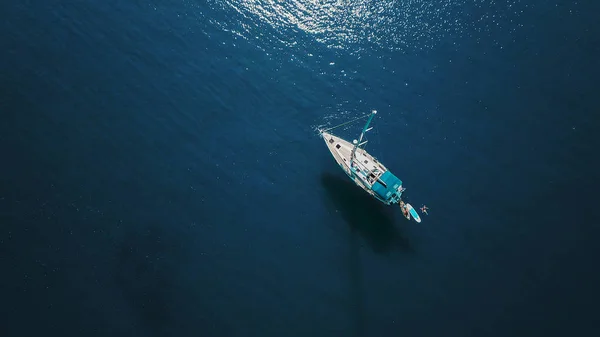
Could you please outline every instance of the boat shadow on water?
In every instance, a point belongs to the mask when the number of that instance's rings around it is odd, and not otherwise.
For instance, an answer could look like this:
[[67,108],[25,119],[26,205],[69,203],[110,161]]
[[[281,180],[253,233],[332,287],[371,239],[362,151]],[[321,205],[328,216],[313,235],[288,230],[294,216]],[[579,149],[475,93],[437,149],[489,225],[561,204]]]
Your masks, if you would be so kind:
[[412,252],[413,249],[407,239],[395,224],[393,211],[401,211],[397,207],[391,206],[386,206],[363,191],[346,177],[328,173],[321,174],[321,182],[328,196],[333,202],[336,208],[353,231],[357,232],[371,247],[375,253],[388,253],[394,249],[398,249],[404,252]]

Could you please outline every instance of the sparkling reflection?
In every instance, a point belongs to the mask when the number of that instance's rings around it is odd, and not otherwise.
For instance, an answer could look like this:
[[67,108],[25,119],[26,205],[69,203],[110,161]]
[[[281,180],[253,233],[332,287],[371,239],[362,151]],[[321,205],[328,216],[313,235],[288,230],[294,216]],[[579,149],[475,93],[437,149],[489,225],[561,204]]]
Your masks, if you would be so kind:
[[507,16],[513,18],[519,15],[520,0],[441,0],[437,1],[425,0],[209,0],[211,4],[230,13],[240,15],[243,22],[234,25],[235,18],[231,18],[232,22],[213,22],[223,28],[231,31],[238,36],[249,39],[266,33],[265,27],[274,29],[279,40],[287,45],[295,44],[297,36],[295,33],[305,33],[329,47],[354,50],[366,47],[375,47],[387,49],[429,49],[450,38],[455,38],[501,26]]

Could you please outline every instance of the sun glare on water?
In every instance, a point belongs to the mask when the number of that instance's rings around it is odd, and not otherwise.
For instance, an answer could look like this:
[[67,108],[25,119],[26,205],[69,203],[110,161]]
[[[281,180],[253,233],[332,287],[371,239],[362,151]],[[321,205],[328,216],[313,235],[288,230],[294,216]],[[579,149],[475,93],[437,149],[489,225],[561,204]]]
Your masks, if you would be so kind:
[[287,44],[294,44],[297,31],[305,33],[328,47],[350,50],[362,49],[366,46],[395,50],[430,49],[448,38],[457,37],[500,25],[504,16],[518,14],[516,6],[522,0],[319,0],[208,0],[216,7],[240,16],[244,22],[234,29],[234,23],[215,22],[220,26],[246,38],[267,34],[264,28],[274,29],[278,39]]

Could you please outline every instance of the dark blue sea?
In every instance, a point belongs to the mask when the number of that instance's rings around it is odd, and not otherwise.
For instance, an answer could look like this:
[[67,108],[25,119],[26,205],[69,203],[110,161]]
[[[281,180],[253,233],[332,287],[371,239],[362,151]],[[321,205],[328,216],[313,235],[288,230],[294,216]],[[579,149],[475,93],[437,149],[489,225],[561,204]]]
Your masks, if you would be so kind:
[[[0,9],[0,336],[204,336],[208,337],[355,336],[598,336],[600,218],[598,214],[600,89],[600,5],[597,1],[537,0],[186,0],[152,1],[47,0],[43,1],[3,1]],[[366,148],[404,182],[406,200],[416,207],[429,206],[421,224],[405,219],[397,206],[385,206],[358,188],[336,164],[317,131],[364,115],[377,109]],[[356,139],[365,120],[335,130],[342,136]]]

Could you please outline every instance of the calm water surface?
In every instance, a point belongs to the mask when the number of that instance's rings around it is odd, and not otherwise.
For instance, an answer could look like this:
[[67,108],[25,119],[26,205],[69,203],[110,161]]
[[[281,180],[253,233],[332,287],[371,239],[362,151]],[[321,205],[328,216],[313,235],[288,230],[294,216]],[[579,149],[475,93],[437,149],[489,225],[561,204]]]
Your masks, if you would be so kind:
[[[501,0],[269,1],[265,0],[85,1],[44,1],[1,4],[0,107],[0,265],[2,269],[0,319],[1,336],[33,336],[43,334],[75,336],[597,336],[594,307],[598,300],[597,241],[600,223],[594,196],[598,186],[597,139],[599,32],[597,2]],[[367,148],[404,181],[409,203],[431,207],[421,224],[406,221],[395,207],[384,207],[354,186],[337,166],[314,129],[321,125],[335,125],[373,110],[379,110]],[[354,138],[362,125],[353,125],[339,134]]]

